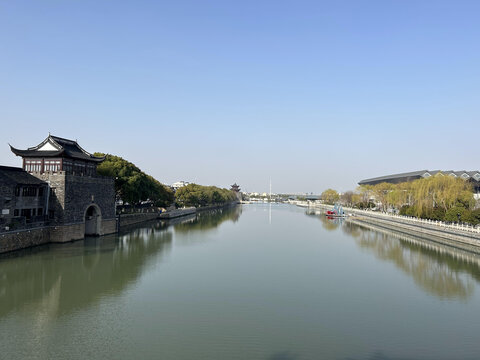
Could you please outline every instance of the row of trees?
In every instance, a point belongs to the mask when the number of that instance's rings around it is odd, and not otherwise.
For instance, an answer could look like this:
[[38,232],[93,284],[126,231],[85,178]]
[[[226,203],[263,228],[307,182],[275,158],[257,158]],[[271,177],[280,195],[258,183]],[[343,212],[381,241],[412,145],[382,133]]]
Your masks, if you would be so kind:
[[334,190],[328,189],[322,193],[321,198],[325,203],[332,204],[339,201],[346,206],[360,208],[378,208],[383,211],[395,210],[404,215],[446,221],[459,221],[474,224],[480,224],[480,209],[475,209],[475,202],[471,183],[462,179],[444,175],[440,173],[431,177],[397,184],[383,183],[372,185],[361,185],[356,192],[348,191],[341,195]]
[[115,179],[115,189],[117,197],[125,202],[132,204],[136,204],[142,201],[151,200],[157,206],[166,207],[173,203],[174,199],[174,193],[172,189],[162,184],[151,176],[144,173],[136,166],[132,163],[120,157],[109,154],[105,155],[101,153],[95,153],[95,156],[106,156],[105,161],[98,165],[97,172],[100,175],[111,177]]
[[224,188],[220,188],[213,186],[205,186],[194,184],[190,184],[178,189],[175,194],[175,199],[177,206],[183,207],[184,206],[190,207],[191,206],[199,207],[212,205],[223,204],[237,200],[236,194],[232,191]]

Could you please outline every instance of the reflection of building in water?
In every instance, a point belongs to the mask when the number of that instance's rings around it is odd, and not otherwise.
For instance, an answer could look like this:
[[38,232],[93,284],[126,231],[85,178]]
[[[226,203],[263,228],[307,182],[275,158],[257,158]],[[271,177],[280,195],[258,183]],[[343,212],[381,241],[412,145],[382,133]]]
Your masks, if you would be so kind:
[[106,295],[113,296],[119,294],[136,281],[150,261],[156,260],[170,251],[173,239],[173,230],[179,232],[202,231],[215,228],[225,221],[237,221],[241,213],[241,206],[202,212],[193,217],[181,219],[185,222],[170,226],[168,222],[159,221],[148,226],[130,229],[130,231],[117,236],[111,235],[100,238],[93,238],[80,242],[71,243],[60,246],[52,245],[48,248],[35,248],[24,250],[20,257],[3,254],[0,270],[0,319],[11,312],[23,309],[26,304],[31,304],[31,309],[41,309],[44,320],[87,306]]
[[31,309],[42,309],[45,317],[54,317],[90,305],[106,295],[113,296],[120,294],[140,276],[149,262],[170,251],[172,240],[172,232],[152,227],[142,228],[120,236],[111,235],[79,242],[64,244],[60,246],[52,245],[48,249],[36,248],[26,250],[21,257],[3,255],[0,270],[0,319],[12,311],[18,311],[28,304],[32,304]]
[[455,298],[466,299],[473,295],[475,281],[480,282],[480,256],[423,239],[389,231],[375,226],[349,223],[351,229],[358,228],[358,230],[350,230],[359,246],[373,252],[377,258],[392,262],[400,269],[412,277],[417,284],[429,293],[442,298]]

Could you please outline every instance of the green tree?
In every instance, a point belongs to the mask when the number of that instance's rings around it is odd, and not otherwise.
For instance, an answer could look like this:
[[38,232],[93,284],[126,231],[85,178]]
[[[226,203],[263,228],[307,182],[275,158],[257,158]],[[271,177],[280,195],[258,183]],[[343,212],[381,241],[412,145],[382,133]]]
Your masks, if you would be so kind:
[[381,205],[383,211],[386,211],[390,202],[388,201],[389,197],[388,195],[394,188],[394,184],[384,182],[374,185],[372,189],[372,192],[375,198]]
[[448,176],[439,173],[434,176],[424,179],[417,180],[411,183],[414,202],[416,206],[417,216],[421,217],[430,212],[433,208],[440,207],[446,212],[451,208],[460,203],[467,209],[474,204],[473,194],[471,184],[464,180],[456,177]]
[[230,190],[213,186],[203,186],[196,184],[190,184],[180,188],[175,192],[175,200],[178,206],[192,206],[199,207],[213,205],[218,205],[236,201],[237,199],[236,194]]
[[345,191],[340,197],[340,199],[341,201],[344,206],[352,207],[353,205],[354,195],[353,191]]
[[99,175],[111,177],[115,179],[115,187],[117,198],[121,199],[125,202],[132,204],[136,204],[141,201],[152,200],[156,206],[168,206],[173,202],[174,198],[173,190],[165,186],[151,176],[144,173],[132,163],[120,157],[109,154],[105,155],[101,153],[95,153],[96,156],[106,156],[105,160],[96,168]]
[[332,189],[328,189],[323,192],[322,193],[320,197],[325,203],[329,204],[333,204],[338,201],[340,197],[337,191]]

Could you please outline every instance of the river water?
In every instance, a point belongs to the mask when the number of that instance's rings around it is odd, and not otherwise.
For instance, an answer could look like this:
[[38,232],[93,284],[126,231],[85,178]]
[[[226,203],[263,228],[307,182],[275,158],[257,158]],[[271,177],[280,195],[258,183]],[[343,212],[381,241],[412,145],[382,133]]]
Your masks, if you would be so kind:
[[348,221],[330,220],[307,210],[290,205],[258,204],[202,213],[171,224],[156,222],[134,228],[122,234],[65,244],[49,245],[4,255],[0,259],[0,359],[262,359],[269,360],[336,359],[406,360],[413,359],[479,359],[480,350],[480,257],[426,240],[353,224]]

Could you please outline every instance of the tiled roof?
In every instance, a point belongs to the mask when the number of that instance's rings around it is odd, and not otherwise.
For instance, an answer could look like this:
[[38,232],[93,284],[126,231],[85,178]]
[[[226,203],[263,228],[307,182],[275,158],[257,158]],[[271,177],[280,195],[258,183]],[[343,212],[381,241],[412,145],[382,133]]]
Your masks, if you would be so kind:
[[15,184],[34,185],[38,185],[45,184],[47,183],[31,175],[27,172],[20,168],[14,167],[0,166],[0,183],[5,184]]
[[[79,146],[77,142],[75,141],[55,136],[49,135],[43,142],[36,146],[23,150],[17,149],[11,146],[11,151],[18,156],[25,157],[55,157],[62,156],[89,161],[100,162],[104,160],[104,157],[97,157],[89,153]],[[38,150],[43,146],[48,143],[57,150]]]

